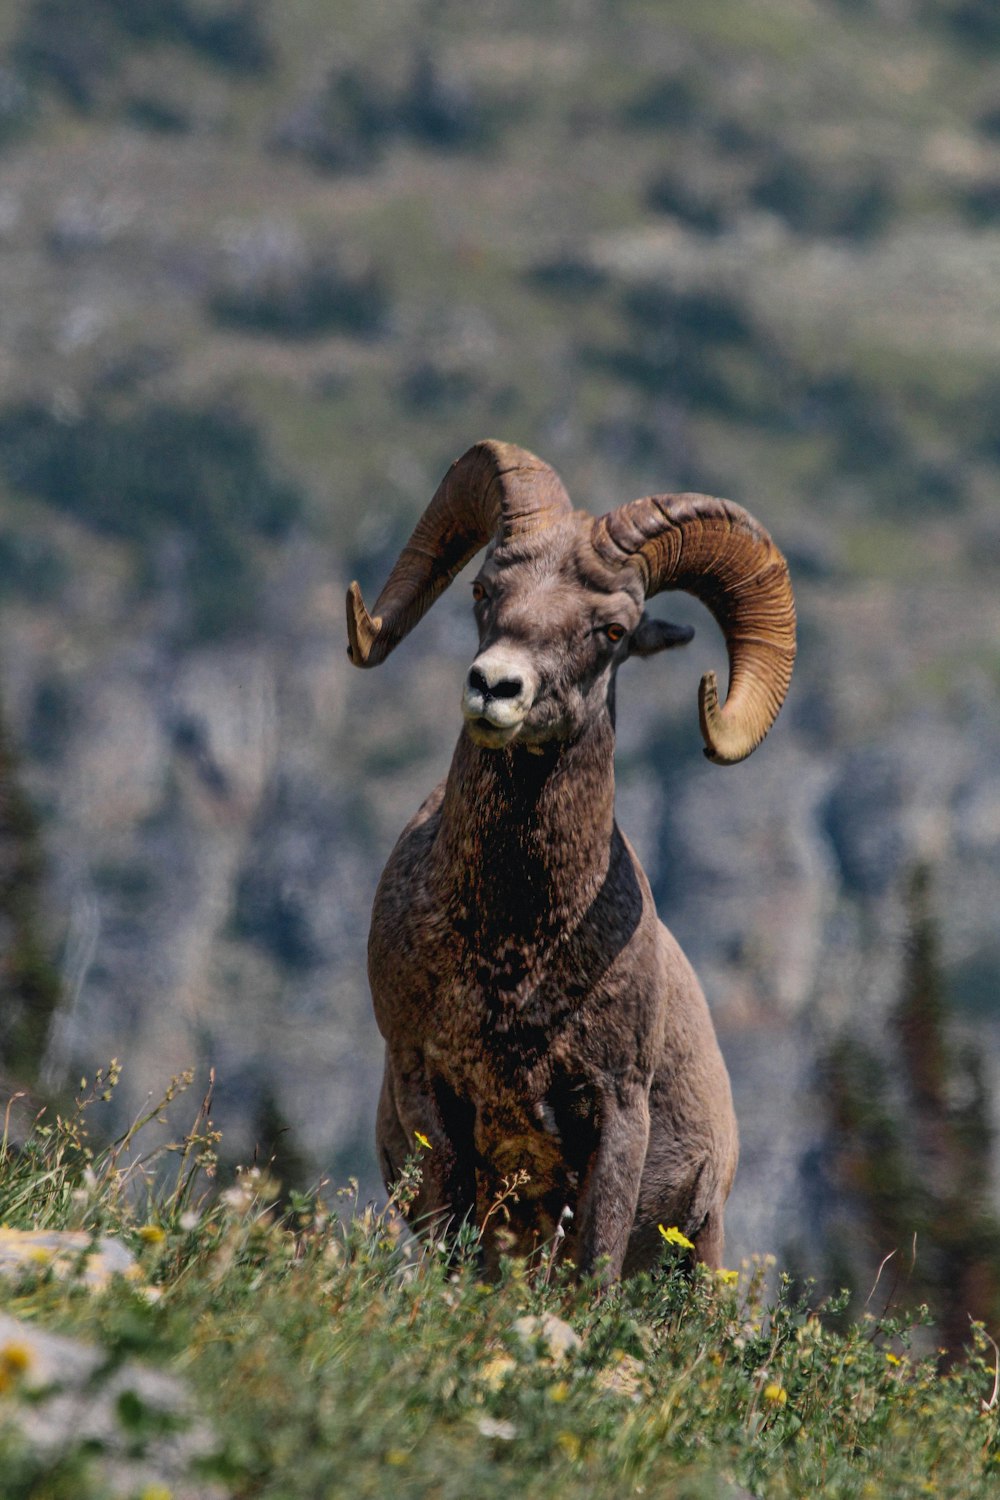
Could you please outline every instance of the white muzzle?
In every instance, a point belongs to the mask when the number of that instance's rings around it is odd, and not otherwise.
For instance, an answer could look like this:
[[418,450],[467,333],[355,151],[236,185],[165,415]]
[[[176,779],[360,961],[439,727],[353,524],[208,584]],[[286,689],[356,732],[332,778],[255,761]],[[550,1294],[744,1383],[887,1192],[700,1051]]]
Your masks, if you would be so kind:
[[462,694],[462,711],[472,737],[482,743],[493,745],[505,743],[515,735],[534,701],[538,684],[537,677],[526,655],[508,647],[497,645],[477,656],[468,673]]

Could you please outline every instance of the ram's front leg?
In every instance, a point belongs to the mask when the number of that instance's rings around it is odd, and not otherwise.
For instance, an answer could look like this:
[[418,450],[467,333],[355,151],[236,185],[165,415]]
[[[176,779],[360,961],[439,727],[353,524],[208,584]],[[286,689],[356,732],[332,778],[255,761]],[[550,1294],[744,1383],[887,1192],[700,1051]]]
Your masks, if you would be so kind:
[[610,1091],[601,1098],[600,1137],[582,1188],[577,1209],[578,1262],[581,1275],[597,1275],[606,1282],[619,1278],[635,1217],[650,1128],[648,1088],[637,1087],[626,1094]]
[[456,1101],[428,1076],[420,1057],[392,1058],[388,1050],[377,1117],[376,1143],[384,1181],[389,1192],[396,1192],[407,1157],[419,1157],[421,1180],[416,1196],[409,1204],[400,1205],[413,1228],[422,1233],[438,1231],[450,1225],[456,1226],[471,1214],[475,1201],[475,1177],[470,1158],[471,1134],[465,1140],[460,1121],[455,1118]]

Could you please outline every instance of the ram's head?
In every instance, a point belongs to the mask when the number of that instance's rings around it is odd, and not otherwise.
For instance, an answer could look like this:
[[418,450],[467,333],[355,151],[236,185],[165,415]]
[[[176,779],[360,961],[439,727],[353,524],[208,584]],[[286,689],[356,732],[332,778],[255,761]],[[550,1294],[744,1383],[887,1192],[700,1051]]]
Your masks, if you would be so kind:
[[702,678],[699,703],[707,756],[719,764],[735,764],[762,741],[784,701],[795,656],[795,610],[786,562],[766,532],[744,509],[728,501],[697,494],[661,495],[632,501],[598,519],[574,509],[556,472],[528,451],[502,442],[479,442],[451,467],[405,547],[370,616],[356,582],[348,590],[349,655],[356,666],[376,666],[401,641],[465,564],[484,547],[489,548],[472,588],[481,646],[464,683],[462,705],[468,734],[478,743],[495,749],[516,740],[530,746],[574,737],[611,698],[616,668],[630,655],[648,655],[689,641],[692,631],[647,617],[644,601],[662,590],[683,590],[706,604],[724,632],[730,663],[728,698],[720,707],[713,671]]

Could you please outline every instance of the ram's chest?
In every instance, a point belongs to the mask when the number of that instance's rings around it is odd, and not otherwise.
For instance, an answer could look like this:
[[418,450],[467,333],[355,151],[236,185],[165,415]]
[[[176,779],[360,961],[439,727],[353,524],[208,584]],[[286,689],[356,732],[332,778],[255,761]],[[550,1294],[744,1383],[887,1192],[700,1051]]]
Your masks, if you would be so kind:
[[422,1050],[430,1070],[444,1078],[455,1092],[485,1104],[490,1100],[498,1107],[507,1100],[532,1100],[545,1094],[556,1060],[566,1051],[569,1030],[542,997],[527,997],[520,1003],[481,986],[457,986],[449,993],[447,1007],[435,1006],[422,1029]]
[[540,1189],[562,1182],[566,1192],[583,1172],[596,1144],[599,1121],[598,1092],[564,1030],[546,1036],[519,1017],[498,1028],[496,1015],[487,1015],[479,1030],[461,1029],[450,1036],[425,1038],[424,1062],[430,1082],[447,1115],[450,1100],[471,1129],[478,1161],[496,1187],[515,1174],[524,1175]]
[[500,1073],[506,1086],[519,1081],[549,1054],[560,1033],[573,1026],[573,1017],[587,997],[567,947],[545,936],[531,940],[463,932],[459,924],[434,914],[400,935],[398,959],[375,995],[376,1010],[385,1035],[416,1039],[450,1057],[466,1073],[481,1064],[490,1073]]
[[494,1141],[530,1137],[544,1154],[543,1141],[556,1146],[571,1114],[592,1114],[592,1081],[587,1059],[586,1005],[579,1011],[550,980],[540,979],[531,987],[508,987],[495,981],[495,971],[480,964],[469,982],[452,988],[446,1014],[435,1005],[433,1018],[423,1029],[423,1053],[427,1069],[458,1097],[475,1105],[478,1131]]

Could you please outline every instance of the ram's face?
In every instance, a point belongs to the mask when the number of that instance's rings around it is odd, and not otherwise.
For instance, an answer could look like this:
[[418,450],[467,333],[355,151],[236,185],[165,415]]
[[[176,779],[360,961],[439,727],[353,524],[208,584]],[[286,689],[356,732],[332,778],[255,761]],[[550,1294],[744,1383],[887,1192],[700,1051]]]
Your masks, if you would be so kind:
[[658,640],[663,627],[645,618],[640,577],[633,569],[611,571],[602,566],[582,534],[566,527],[559,547],[550,531],[545,546],[535,549],[497,549],[487,556],[472,585],[473,606],[479,633],[479,649],[463,687],[462,708],[468,734],[479,745],[497,749],[515,740],[530,745],[575,738],[610,704],[616,670],[632,652],[645,653],[680,640]]

